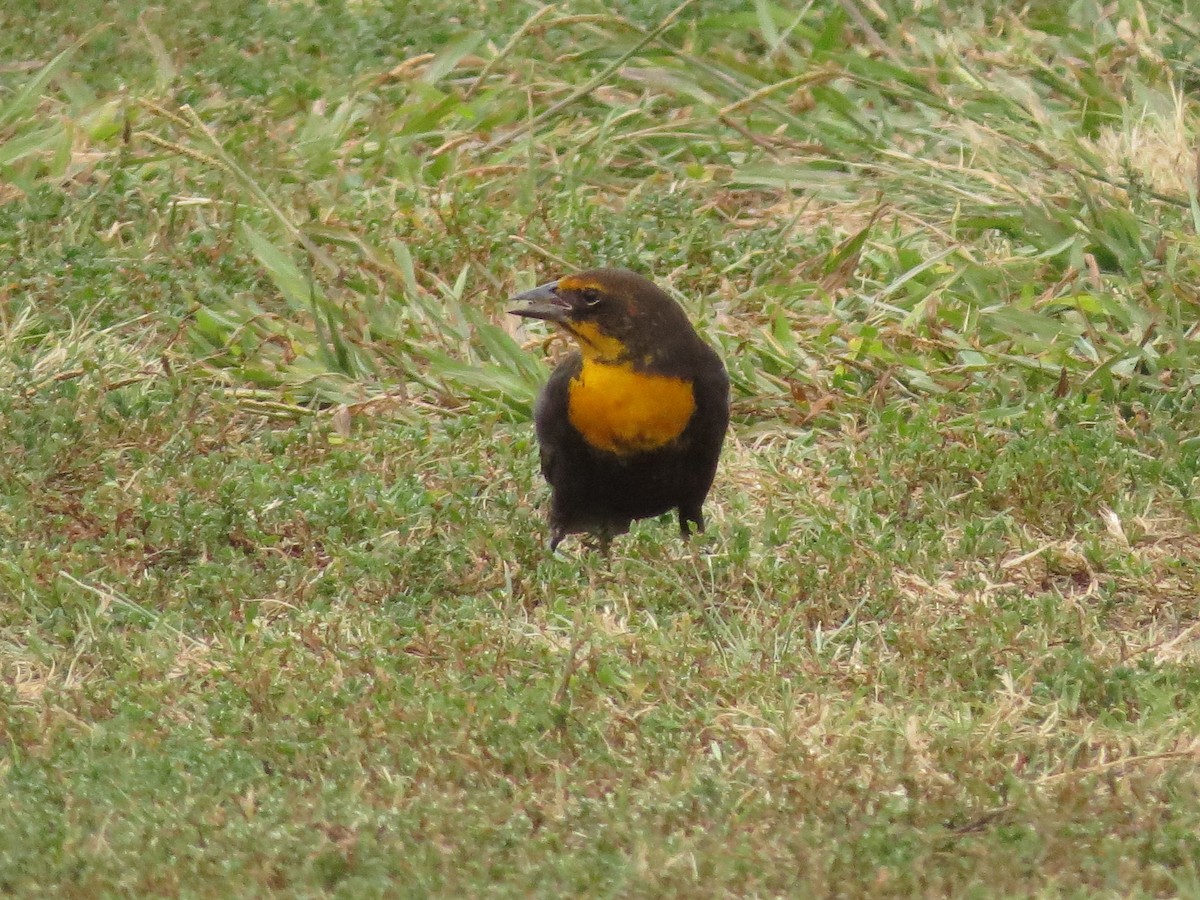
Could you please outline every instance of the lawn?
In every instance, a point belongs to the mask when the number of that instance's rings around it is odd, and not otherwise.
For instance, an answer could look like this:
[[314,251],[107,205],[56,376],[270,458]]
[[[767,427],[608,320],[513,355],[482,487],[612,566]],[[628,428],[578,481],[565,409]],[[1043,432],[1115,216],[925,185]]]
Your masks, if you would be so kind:
[[[14,2],[0,10],[0,458],[0,893],[17,896],[1200,896],[1200,207],[1196,193],[1200,10],[1188,2],[961,4],[869,0],[497,5],[468,2]],[[529,410],[562,342],[506,314],[508,297],[559,274],[604,263],[637,269],[670,290],[725,359],[733,382],[733,421],[700,539],[685,545],[671,520],[639,522],[606,559],[571,539],[551,555]]]

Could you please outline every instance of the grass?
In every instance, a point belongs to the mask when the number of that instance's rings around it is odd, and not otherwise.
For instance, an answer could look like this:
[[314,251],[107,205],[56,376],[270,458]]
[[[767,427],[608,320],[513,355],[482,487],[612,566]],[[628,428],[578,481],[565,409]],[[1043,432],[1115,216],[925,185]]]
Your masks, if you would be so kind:
[[[9,3],[0,36],[0,205],[0,455],[0,821],[0,890],[17,895],[736,895],[1193,896],[1200,888],[1198,553],[1196,361],[1195,12],[1187,3],[1031,5],[689,3],[490,8],[444,1],[424,9],[408,4],[75,4],[70,12]],[[512,292],[569,268],[606,262],[638,267],[675,292],[730,363],[736,421],[708,507],[710,533],[689,549],[664,522],[640,522],[607,564],[577,548],[548,555],[528,407],[545,370],[542,334],[522,332],[503,312]]]

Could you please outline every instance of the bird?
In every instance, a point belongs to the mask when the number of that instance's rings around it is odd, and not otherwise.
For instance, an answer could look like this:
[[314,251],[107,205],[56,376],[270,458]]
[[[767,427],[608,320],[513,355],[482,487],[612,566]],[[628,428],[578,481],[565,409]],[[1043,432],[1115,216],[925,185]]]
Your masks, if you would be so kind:
[[564,276],[511,298],[521,306],[509,311],[514,315],[549,322],[572,338],[577,348],[556,366],[535,402],[534,420],[542,474],[550,485],[549,546],[552,553],[568,533],[593,536],[607,558],[613,537],[627,532],[632,521],[676,511],[682,538],[705,529],[702,507],[714,479],[729,420],[729,379],[721,358],[697,333],[680,304],[647,278],[625,269],[596,268]]

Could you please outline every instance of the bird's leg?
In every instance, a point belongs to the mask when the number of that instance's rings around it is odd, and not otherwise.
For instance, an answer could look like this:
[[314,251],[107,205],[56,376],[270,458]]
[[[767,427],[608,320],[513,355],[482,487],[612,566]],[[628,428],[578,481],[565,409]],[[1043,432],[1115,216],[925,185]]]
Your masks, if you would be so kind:
[[611,547],[613,538],[613,534],[610,528],[606,524],[599,535],[599,541],[600,549],[605,558],[606,565],[611,568],[612,557],[611,552]]
[[[678,510],[678,518],[681,536],[687,542],[693,533],[703,533],[705,529],[703,515],[700,511],[692,512],[686,512],[680,507]],[[696,527],[694,531],[689,527],[690,523],[694,523]]]
[[611,563],[611,544],[616,533],[608,524],[603,524],[584,538],[583,543],[589,549],[598,551],[603,554],[607,562]]

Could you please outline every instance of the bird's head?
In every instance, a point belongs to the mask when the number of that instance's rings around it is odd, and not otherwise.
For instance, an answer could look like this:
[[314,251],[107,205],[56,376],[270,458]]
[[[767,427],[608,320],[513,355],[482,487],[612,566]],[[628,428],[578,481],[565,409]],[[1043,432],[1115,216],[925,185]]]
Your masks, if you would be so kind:
[[564,330],[574,338],[585,358],[608,363],[631,362],[649,365],[668,347],[681,340],[696,339],[695,332],[679,304],[649,280],[630,271],[617,269],[595,269],[562,277],[512,298],[527,305],[511,310],[513,315],[546,320]]

